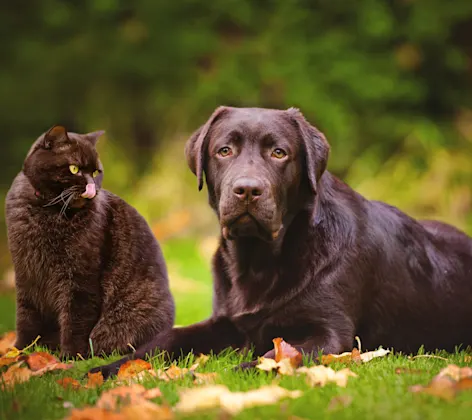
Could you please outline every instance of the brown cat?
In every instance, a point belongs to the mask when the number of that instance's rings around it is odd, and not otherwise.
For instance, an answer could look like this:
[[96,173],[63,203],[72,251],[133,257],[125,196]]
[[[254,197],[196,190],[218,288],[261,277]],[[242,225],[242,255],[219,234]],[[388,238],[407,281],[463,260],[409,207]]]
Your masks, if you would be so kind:
[[10,250],[15,268],[17,296],[17,347],[22,348],[41,335],[40,344],[53,348],[60,347],[62,355],[90,355],[90,340],[95,354],[104,353],[108,354],[115,350],[125,352],[148,341],[159,332],[172,327],[174,320],[174,302],[169,289],[166,265],[159,246],[148,225],[135,209],[118,197],[102,189],[103,169],[95,147],[101,131],[82,135],[69,132],[62,126],[55,126],[36,140],[27,156],[21,173],[16,177],[6,198],[6,217]]

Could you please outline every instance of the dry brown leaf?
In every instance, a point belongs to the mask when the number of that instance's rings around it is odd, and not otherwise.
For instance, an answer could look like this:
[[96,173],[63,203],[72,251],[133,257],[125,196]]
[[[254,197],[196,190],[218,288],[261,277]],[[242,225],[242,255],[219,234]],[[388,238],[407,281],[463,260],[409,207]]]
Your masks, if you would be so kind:
[[275,352],[275,361],[279,362],[284,359],[289,359],[293,367],[297,367],[301,365],[302,361],[302,354],[292,346],[284,341],[282,338],[275,338],[273,340]]
[[472,389],[472,378],[468,377],[467,378],[463,378],[458,381],[456,385],[456,389],[461,390],[459,391]]
[[139,404],[128,405],[124,407],[120,410],[121,415],[127,420],[169,420],[173,419],[173,413],[171,409],[167,406],[161,406],[144,400],[138,403]]
[[88,373],[88,381],[86,385],[85,384],[85,388],[95,388],[100,386],[104,384],[104,379],[101,371],[96,373]]
[[472,376],[472,368],[470,367],[464,367],[462,368],[456,365],[452,364],[450,364],[439,372],[438,376],[448,376],[454,380],[454,381],[458,381],[465,378],[471,378]]
[[188,413],[219,407],[227,412],[234,415],[246,408],[263,405],[268,405],[277,403],[281,398],[297,398],[302,395],[302,391],[290,391],[274,385],[264,387],[246,392],[238,392],[232,393],[226,386],[220,385],[215,385],[200,388],[186,389],[180,393],[180,399],[175,408],[177,412]]
[[112,412],[102,408],[96,407],[88,407],[81,409],[73,409],[70,414],[65,420],[127,420],[123,414],[117,413]]
[[195,363],[188,369],[191,371],[193,371],[197,369],[198,367],[203,366],[206,364],[210,357],[210,356],[202,354],[201,354],[195,359]]
[[29,369],[25,367],[21,367],[22,362],[9,366],[9,369],[1,375],[0,379],[0,383],[1,389],[4,389],[5,387],[14,386],[15,384],[25,382],[29,380],[32,374],[32,373]]
[[352,402],[353,401],[353,397],[349,395],[339,395],[341,396],[336,396],[331,399],[328,405],[327,410],[330,411],[334,411],[339,409],[348,407]]
[[131,378],[139,373],[143,371],[151,370],[152,368],[151,364],[141,359],[137,359],[133,360],[130,360],[124,363],[120,368],[117,375],[118,379],[127,379]]
[[322,387],[329,383],[334,383],[341,387],[346,387],[349,377],[357,377],[357,375],[349,369],[347,368],[338,371],[334,371],[332,368],[321,365],[309,367],[303,367],[299,368],[296,372],[306,374],[306,379],[307,383],[311,386],[320,386]]
[[383,357],[390,353],[390,350],[386,350],[381,348],[375,351],[361,353],[358,349],[354,348],[351,352],[346,352],[339,354],[329,354],[321,356],[321,363],[324,365],[328,365],[334,363],[365,363],[379,357]]
[[464,362],[467,363],[472,363],[472,355],[466,355],[464,358]]
[[7,366],[8,366],[14,363],[18,362],[21,356],[19,355],[18,355],[14,357],[1,357],[0,360],[0,367]]
[[158,388],[147,389],[143,394],[143,398],[148,399],[152,399],[157,398],[162,396],[162,393],[160,389]]
[[426,373],[427,371],[420,369],[414,369],[403,367],[399,367],[395,369],[395,373],[398,374],[419,374]]
[[352,352],[343,352],[345,353],[337,354],[332,354],[322,355],[321,358],[321,363],[324,365],[328,365],[334,363],[351,363],[352,359]]
[[379,348],[378,350],[362,353],[360,353],[360,357],[363,363],[364,362],[365,363],[370,361],[374,359],[375,358],[383,357],[390,353],[390,350],[386,349]]
[[194,372],[193,375],[195,377],[194,382],[194,384],[207,384],[214,383],[218,376],[219,375],[215,372],[209,373],[200,373]]
[[59,363],[58,359],[52,355],[46,352],[36,352],[26,356],[25,360],[28,365],[33,372],[37,371],[45,368],[46,366]]
[[428,386],[417,385],[410,387],[410,391],[416,393],[423,393],[431,395],[448,401],[452,401],[455,397],[457,392],[456,385],[454,380],[447,376],[441,376],[437,375]]
[[60,363],[53,363],[48,365],[43,368],[36,371],[32,372],[32,376],[41,376],[46,373],[50,371],[59,370],[67,370],[72,368],[74,364],[68,364],[58,362]]
[[129,404],[136,404],[146,399],[143,396],[146,390],[142,385],[137,384],[133,384],[129,386],[123,386],[112,389],[103,393],[99,399],[96,404],[97,407],[106,409],[111,410],[115,410],[117,407]]
[[168,369],[163,371],[159,370],[157,375],[159,379],[168,382],[172,380],[182,379],[185,375],[189,373],[189,369],[187,368],[181,368],[175,365],[171,365]]
[[16,332],[12,331],[4,334],[0,337],[0,356],[5,355],[9,350],[9,349],[13,348],[16,340]]
[[66,389],[70,388],[76,390],[81,388],[81,384],[75,379],[68,377],[61,379],[55,381],[64,388]]
[[283,359],[277,362],[273,359],[261,357],[259,360],[259,364],[256,367],[261,370],[268,371],[275,371],[282,375],[291,376],[295,374],[295,369],[292,364],[292,361],[288,358]]

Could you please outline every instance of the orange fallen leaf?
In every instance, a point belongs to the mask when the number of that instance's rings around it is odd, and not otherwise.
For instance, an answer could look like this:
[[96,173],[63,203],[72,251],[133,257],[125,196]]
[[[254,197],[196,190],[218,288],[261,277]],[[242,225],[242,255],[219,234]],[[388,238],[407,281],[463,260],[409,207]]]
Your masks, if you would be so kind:
[[452,364],[450,364],[444,368],[439,372],[438,376],[448,376],[453,379],[453,380],[458,381],[464,378],[467,378],[472,377],[472,368],[470,367],[462,367],[462,368],[456,365]]
[[36,352],[26,356],[25,360],[28,365],[32,371],[37,371],[45,368],[46,366],[59,363],[58,359],[52,355],[46,352]]
[[447,401],[452,401],[455,397],[457,392],[456,385],[454,380],[446,376],[436,376],[427,386],[417,385],[410,387],[410,391],[414,393],[422,393],[427,394],[443,399]]
[[8,366],[19,361],[20,357],[20,355],[13,357],[1,357],[0,360],[0,367],[4,366]]
[[461,391],[463,390],[467,390],[472,389],[472,378],[470,377],[466,377],[468,378],[464,378],[460,379],[456,385],[456,388]]
[[70,388],[76,390],[81,388],[81,384],[75,379],[68,377],[61,379],[55,381],[64,388],[66,389]]
[[147,389],[143,394],[143,398],[148,399],[152,399],[157,398],[162,396],[162,393],[160,389],[158,388],[153,388],[151,389]]
[[292,346],[284,341],[282,338],[275,338],[273,340],[275,352],[275,361],[279,362],[283,359],[289,359],[293,367],[297,367],[301,365],[302,361],[302,354]]
[[218,376],[219,375],[215,372],[209,373],[200,373],[194,372],[193,374],[195,378],[194,383],[195,384],[207,384],[214,383]]
[[4,389],[6,387],[16,385],[14,384],[25,382],[29,380],[32,374],[32,373],[29,369],[25,367],[21,367],[22,362],[21,362],[14,365],[10,366],[8,370],[1,375],[0,380],[1,389]]
[[120,368],[117,375],[118,379],[128,379],[136,375],[141,372],[152,369],[151,364],[141,359],[137,359],[133,360],[130,360],[124,363]]
[[16,339],[16,332],[12,331],[4,334],[0,337],[0,357],[8,352],[10,348],[14,347],[14,346]]
[[181,368],[173,364],[167,370],[158,372],[158,378],[167,382],[173,380],[181,379],[182,378],[187,374],[189,373],[189,369],[185,368]]
[[119,413],[115,413],[102,408],[94,407],[89,407],[81,409],[73,409],[70,414],[65,420],[127,420],[125,416]]
[[167,406],[163,406],[159,405],[146,401],[142,401],[132,405],[128,405],[124,407],[120,410],[121,415],[127,420],[171,420],[174,416],[172,410]]
[[96,373],[88,373],[88,381],[86,385],[85,384],[85,388],[95,388],[100,386],[103,385],[104,381],[103,375],[101,371]]
[[365,363],[379,357],[383,357],[390,353],[390,350],[386,350],[381,348],[375,351],[361,353],[358,349],[354,348],[351,352],[346,352],[339,354],[329,354],[321,356],[321,363],[324,365],[328,365],[334,363],[351,363],[353,362],[358,364],[361,363]]
[[58,362],[59,363],[54,363],[47,365],[43,368],[36,371],[32,372],[32,376],[41,376],[46,373],[51,371],[60,370],[67,370],[72,368],[74,364],[69,364]]

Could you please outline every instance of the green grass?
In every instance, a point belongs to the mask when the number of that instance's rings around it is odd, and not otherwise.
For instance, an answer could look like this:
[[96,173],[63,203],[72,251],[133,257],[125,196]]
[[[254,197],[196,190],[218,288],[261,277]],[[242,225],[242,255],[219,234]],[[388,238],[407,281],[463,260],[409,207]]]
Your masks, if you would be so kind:
[[[329,385],[323,388],[310,388],[302,377],[279,377],[259,371],[233,372],[232,367],[248,359],[229,351],[221,355],[212,357],[199,371],[204,372],[218,372],[219,376],[216,382],[227,385],[232,391],[244,391],[275,382],[288,389],[304,391],[300,399],[282,401],[277,405],[248,409],[237,415],[235,419],[286,419],[292,416],[310,419],[468,419],[472,418],[472,391],[462,393],[452,402],[443,401],[431,396],[411,394],[408,389],[411,385],[428,383],[435,374],[449,363],[464,366],[465,351],[452,354],[441,354],[447,361],[435,358],[419,358],[411,360],[401,355],[393,355],[351,368],[359,377],[350,379],[346,388]],[[48,420],[61,419],[67,416],[69,409],[64,407],[65,402],[76,407],[94,404],[103,390],[111,387],[113,383],[107,382],[100,389],[66,390],[57,384],[55,380],[68,376],[81,380],[89,368],[117,358],[113,357],[105,360],[96,358],[85,361],[77,361],[73,369],[65,372],[51,373],[30,380],[11,389],[0,391],[0,419],[21,419]],[[164,252],[171,268],[169,272],[183,284],[172,285],[177,303],[177,324],[185,324],[200,320],[211,312],[211,288],[208,262],[201,258],[194,245],[187,241],[175,241],[164,247]],[[178,390],[183,387],[193,387],[191,377],[167,383],[151,378],[142,383],[148,388],[159,387],[168,403],[174,405],[178,400]],[[14,329],[14,299],[12,295],[1,295],[0,300],[0,333]],[[328,410],[329,403],[334,397],[344,395],[353,397],[351,406],[333,411]],[[225,418],[217,410],[196,414],[190,418],[213,419]],[[395,369],[399,367],[421,370],[419,374],[396,374]],[[190,366],[193,357],[178,362],[181,367]],[[164,363],[155,358],[152,362],[156,369],[164,367]],[[334,365],[335,370],[346,366]]]

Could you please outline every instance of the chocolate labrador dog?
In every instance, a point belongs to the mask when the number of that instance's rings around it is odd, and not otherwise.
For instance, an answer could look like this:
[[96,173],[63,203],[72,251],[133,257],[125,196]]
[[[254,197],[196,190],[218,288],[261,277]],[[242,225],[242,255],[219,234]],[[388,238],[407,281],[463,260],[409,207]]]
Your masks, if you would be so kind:
[[97,368],[107,376],[116,373],[120,365],[130,358],[142,358],[156,350],[164,351],[173,358],[189,352],[201,353],[218,352],[229,347],[242,349],[252,347],[257,355],[271,356],[272,338],[280,337],[305,353],[338,353],[352,349],[355,335],[360,337],[365,348],[372,349],[382,346],[405,352],[416,352],[422,345],[427,350],[442,349],[453,350],[457,345],[472,345],[472,239],[452,226],[439,222],[414,220],[396,208],[381,202],[367,200],[326,170],[329,146],[323,134],[307,122],[298,109],[281,110],[219,107],[201,128],[194,133],[187,143],[186,154],[190,168],[197,176],[200,190],[206,178],[210,205],[217,214],[221,228],[221,241],[213,260],[214,290],[213,314],[208,320],[186,327],[163,332],[131,355],[110,365]]

